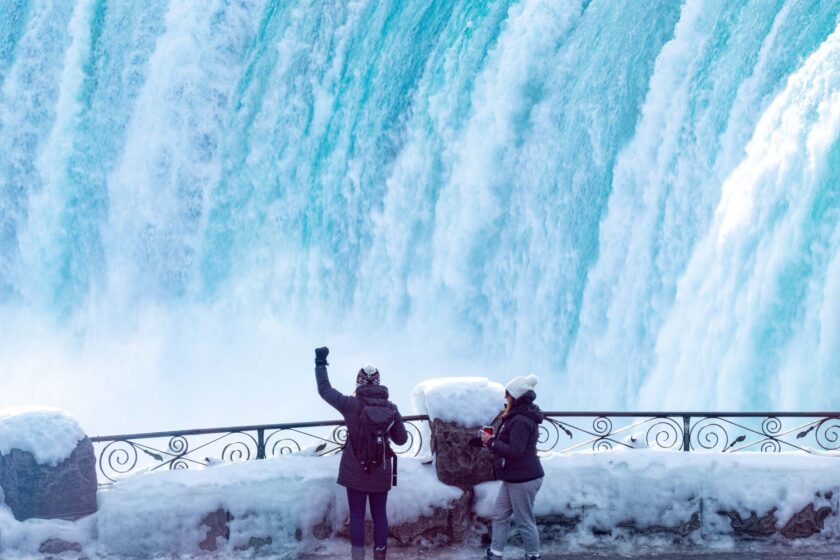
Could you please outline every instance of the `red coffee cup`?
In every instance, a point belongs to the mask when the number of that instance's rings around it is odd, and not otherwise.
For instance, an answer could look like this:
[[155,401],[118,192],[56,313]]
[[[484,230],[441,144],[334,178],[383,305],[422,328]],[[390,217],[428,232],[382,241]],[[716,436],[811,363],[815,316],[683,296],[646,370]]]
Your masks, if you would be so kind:
[[494,432],[494,428],[491,426],[483,426],[482,431],[490,436],[493,436]]

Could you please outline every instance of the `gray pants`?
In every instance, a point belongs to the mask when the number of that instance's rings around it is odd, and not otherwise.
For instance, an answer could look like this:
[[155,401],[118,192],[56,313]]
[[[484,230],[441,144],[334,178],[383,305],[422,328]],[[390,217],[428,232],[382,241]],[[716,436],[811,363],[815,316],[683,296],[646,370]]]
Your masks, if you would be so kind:
[[521,483],[514,483],[502,482],[495,505],[493,515],[491,551],[500,553],[504,550],[512,523],[519,527],[526,554],[539,555],[540,547],[539,536],[534,511],[534,504],[536,495],[544,480],[540,478],[532,481]]

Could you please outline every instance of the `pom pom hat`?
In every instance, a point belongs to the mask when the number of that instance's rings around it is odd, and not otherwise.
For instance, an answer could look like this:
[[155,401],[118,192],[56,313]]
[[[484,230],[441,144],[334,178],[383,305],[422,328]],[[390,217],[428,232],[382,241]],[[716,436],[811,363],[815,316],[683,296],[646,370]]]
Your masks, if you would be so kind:
[[378,370],[374,365],[369,363],[359,370],[356,380],[357,387],[363,385],[369,384],[374,385],[380,385],[380,375]]
[[537,376],[532,374],[532,375],[516,377],[506,385],[506,391],[516,400],[529,391],[533,391],[539,380]]

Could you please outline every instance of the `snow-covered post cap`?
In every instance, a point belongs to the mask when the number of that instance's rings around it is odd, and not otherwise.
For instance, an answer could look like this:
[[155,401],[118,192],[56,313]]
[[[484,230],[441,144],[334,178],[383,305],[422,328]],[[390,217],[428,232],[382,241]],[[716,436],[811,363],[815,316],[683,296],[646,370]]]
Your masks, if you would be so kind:
[[76,421],[59,410],[46,408],[0,410],[0,478],[4,502],[18,522],[34,518],[75,520],[97,511],[97,486],[96,457],[92,443]]
[[427,414],[432,421],[438,419],[468,428],[489,424],[504,407],[505,388],[501,384],[482,377],[452,377],[425,380],[413,389],[411,396],[416,414]]
[[59,410],[51,408],[16,408],[12,409],[0,409],[0,455],[9,455],[12,448],[31,453],[38,464],[54,467],[69,458],[78,445],[86,436],[77,421]]

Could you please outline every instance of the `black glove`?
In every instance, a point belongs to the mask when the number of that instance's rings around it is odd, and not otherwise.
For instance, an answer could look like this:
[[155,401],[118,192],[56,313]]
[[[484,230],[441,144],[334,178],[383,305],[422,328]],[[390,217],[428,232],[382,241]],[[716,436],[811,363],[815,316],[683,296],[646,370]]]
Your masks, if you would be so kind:
[[328,347],[321,347],[316,349],[315,350],[315,362],[316,366],[324,366],[328,365],[327,358],[329,351]]

